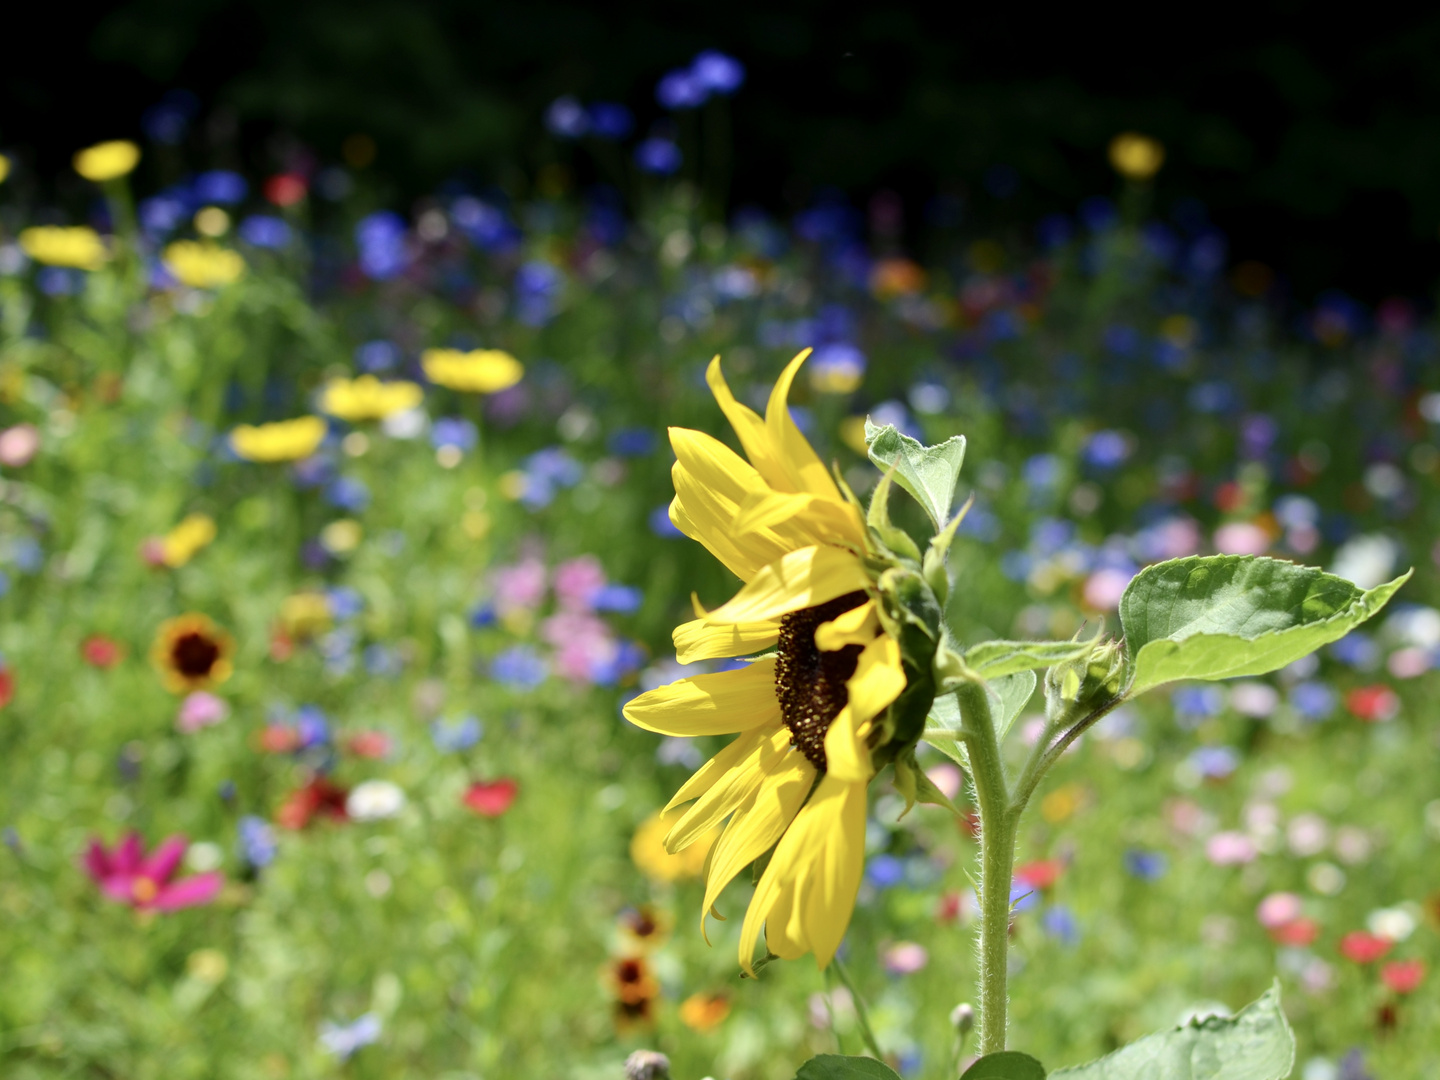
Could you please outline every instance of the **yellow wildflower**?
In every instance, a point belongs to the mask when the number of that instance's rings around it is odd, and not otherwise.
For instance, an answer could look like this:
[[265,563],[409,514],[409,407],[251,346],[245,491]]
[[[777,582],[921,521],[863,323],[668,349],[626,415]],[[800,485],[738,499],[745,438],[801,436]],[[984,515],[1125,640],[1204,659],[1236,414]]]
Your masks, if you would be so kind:
[[897,641],[886,632],[866,559],[867,527],[791,419],[787,394],[808,350],[789,363],[774,388],[763,419],[734,398],[715,359],[707,380],[749,458],[748,462],[710,435],[671,427],[676,495],[669,514],[677,529],[701,543],[746,584],[728,603],[676,628],[674,638],[679,662],[769,653],[737,669],[686,678],[641,695],[624,707],[625,718],[648,731],[683,737],[735,734],[736,738],[683,785],[666,809],[694,800],[665,838],[666,850],[678,853],[726,822],[707,864],[702,920],[726,885],[745,867],[774,848],[748,908],[741,934],[739,961],[747,972],[763,925],[770,954],[790,959],[812,952],[821,968],[830,963],[850,921],[863,870],[868,785],[875,772],[870,749],[886,736],[878,721],[907,685]]
[[523,378],[523,366],[515,357],[501,350],[476,350],[465,352],[453,349],[428,349],[422,355],[422,363],[426,376],[435,384],[466,393],[494,393],[514,385]]
[[301,460],[313,454],[325,437],[327,425],[321,417],[308,416],[290,420],[257,425],[238,425],[230,435],[231,447],[238,456],[246,460],[258,462],[283,462]]
[[233,672],[232,656],[234,651],[233,639],[203,614],[193,613],[166,620],[159,629],[151,651],[152,661],[160,672],[166,688],[176,693],[202,689],[227,680]]
[[215,521],[207,515],[198,513],[189,515],[165,536],[160,544],[165,565],[175,568],[185,565],[202,549],[213,541],[217,532]]
[[1165,154],[1164,146],[1154,139],[1134,132],[1126,132],[1114,137],[1109,146],[1108,156],[1112,167],[1125,178],[1133,180],[1146,180],[1154,176],[1163,165]]
[[245,261],[238,252],[207,243],[180,239],[168,245],[163,252],[163,260],[168,270],[182,283],[193,288],[209,289],[231,284],[245,273]]
[[406,381],[383,382],[372,375],[363,375],[353,380],[339,378],[330,380],[322,391],[320,399],[321,411],[348,421],[379,420],[418,405],[423,398],[423,390],[417,383]]
[[694,843],[682,851],[672,852],[667,849],[666,836],[684,815],[678,811],[668,810],[654,813],[641,824],[633,835],[630,850],[632,860],[646,877],[659,882],[671,882],[701,876],[710,850],[721,831],[717,828],[708,829]]
[[2,183],[7,179],[11,169],[11,160],[6,156],[0,153],[0,183]]
[[306,591],[289,595],[281,604],[280,621],[285,631],[292,639],[303,639],[313,637],[330,628],[332,617],[329,599],[323,592]]
[[113,140],[98,144],[80,151],[74,156],[73,163],[76,172],[86,179],[95,182],[104,182],[122,177],[130,173],[137,165],[141,155],[140,150],[136,144],[127,140]]
[[29,257],[42,264],[70,267],[93,271],[99,269],[108,259],[109,253],[103,240],[94,229],[84,226],[36,226],[22,230],[19,235],[19,244]]

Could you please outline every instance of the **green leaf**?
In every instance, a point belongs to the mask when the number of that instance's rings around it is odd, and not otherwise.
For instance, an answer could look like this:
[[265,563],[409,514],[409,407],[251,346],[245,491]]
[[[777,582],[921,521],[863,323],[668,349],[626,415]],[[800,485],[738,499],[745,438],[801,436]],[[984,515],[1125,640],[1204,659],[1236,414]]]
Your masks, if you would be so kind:
[[1341,637],[1380,610],[1413,571],[1366,592],[1344,579],[1316,569],[1268,558],[1245,556],[1211,556],[1177,559],[1149,566],[1134,577],[1120,601],[1120,615],[1133,672],[1132,695],[1180,678],[1212,680],[1257,675],[1276,670]]
[[796,1075],[796,1080],[899,1080],[898,1074],[875,1058],[834,1055],[817,1055],[803,1064]]
[[964,653],[964,662],[978,674],[987,679],[992,679],[1022,671],[1040,669],[1079,660],[1089,655],[1094,645],[1093,641],[1017,641],[995,640],[976,644]]
[[1013,1051],[1004,1051],[987,1055],[979,1059],[961,1076],[960,1080],[1046,1080],[1046,1071],[1038,1060],[1024,1053]]
[[870,459],[878,466],[887,470],[894,468],[896,481],[921,504],[937,528],[941,527],[948,519],[965,453],[966,439],[957,435],[934,447],[926,447],[914,439],[902,434],[892,425],[876,426],[866,419],[865,436]]
[[[1016,718],[1033,695],[1038,680],[1033,671],[1025,670],[1000,678],[987,681],[986,685],[997,741],[1002,741]],[[963,722],[956,695],[950,692],[936,697],[927,718],[927,732],[926,739],[968,770],[970,766],[967,749],[964,743],[945,733],[958,733],[963,730]],[[933,738],[929,734],[932,730],[936,733]]]
[[1089,1064],[1062,1069],[1051,1074],[1051,1080],[1283,1080],[1292,1071],[1295,1051],[1294,1037],[1281,1010],[1278,983],[1235,1017],[1205,1017],[1167,1032],[1155,1033]]

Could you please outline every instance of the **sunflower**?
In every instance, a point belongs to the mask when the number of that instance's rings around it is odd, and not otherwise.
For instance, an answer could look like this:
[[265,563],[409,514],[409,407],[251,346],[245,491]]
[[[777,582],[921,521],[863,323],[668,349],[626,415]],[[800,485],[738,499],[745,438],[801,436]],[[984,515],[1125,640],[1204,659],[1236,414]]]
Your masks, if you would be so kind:
[[167,689],[176,693],[198,690],[223,682],[233,673],[232,655],[234,648],[233,639],[203,614],[190,613],[165,621],[159,629],[152,647],[151,658],[159,671]]
[[764,419],[734,399],[715,359],[707,372],[708,383],[744,447],[748,462],[708,434],[671,427],[676,495],[669,514],[676,527],[706,547],[745,583],[728,603],[677,627],[673,637],[680,662],[763,654],[735,670],[686,678],[641,695],[626,706],[625,717],[641,728],[670,736],[738,735],[684,784],[666,809],[694,801],[665,838],[668,851],[680,851],[729,818],[709,857],[701,919],[739,871],[774,848],[747,911],[741,935],[739,962],[749,974],[762,925],[770,954],[788,959],[812,952],[821,969],[833,958],[851,916],[863,869],[867,787],[877,768],[872,754],[893,735],[882,717],[908,685],[900,649],[877,582],[887,562],[877,556],[854,497],[839,487],[791,419],[787,393],[809,350],[792,359],[773,388]]

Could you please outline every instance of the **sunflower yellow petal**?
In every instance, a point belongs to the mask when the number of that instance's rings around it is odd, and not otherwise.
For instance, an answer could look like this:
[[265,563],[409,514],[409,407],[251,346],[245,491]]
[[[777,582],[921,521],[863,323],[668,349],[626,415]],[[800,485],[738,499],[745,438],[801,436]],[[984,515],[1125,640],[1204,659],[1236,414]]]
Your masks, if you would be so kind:
[[840,493],[829,473],[792,418],[788,406],[788,395],[795,376],[812,351],[806,348],[788,364],[774,385],[767,405],[765,425],[771,448],[782,460],[798,491],[807,492],[837,502],[841,501]]
[[821,969],[829,964],[847,928],[863,871],[866,799],[866,784],[846,781],[828,773],[782,837],[753,896],[742,927],[739,956],[742,967],[753,975],[753,956],[762,925],[774,918],[771,947],[774,952],[778,943],[792,951],[801,946],[814,953]]
[[765,934],[768,952],[783,959],[797,959],[809,951],[798,904],[799,892],[797,884],[791,883],[783,888],[772,907],[765,925]]
[[859,558],[848,551],[828,546],[815,546],[788,553],[757,572],[734,598],[705,617],[710,624],[746,623],[777,619],[785,614],[821,604],[848,593],[868,588],[871,583]]
[[668,813],[682,804],[699,798],[742,762],[773,734],[773,727],[762,726],[742,733],[696,771],[676,793],[663,809],[661,813]]
[[793,753],[771,774],[735,813],[712,852],[706,880],[706,892],[702,907],[702,913],[710,910],[723,890],[739,871],[769,850],[781,837],[800,809],[813,784],[816,770],[802,754]]
[[745,656],[771,647],[778,642],[779,624],[771,619],[748,623],[712,626],[703,617],[678,625],[672,634],[678,661],[683,664],[705,659]]
[[855,672],[846,683],[849,706],[861,722],[872,719],[892,703],[906,687],[899,645],[887,635],[882,635],[868,644],[858,658]]
[[678,461],[672,468],[672,479],[676,492],[670,513],[672,523],[686,535],[702,544],[742,580],[747,580],[761,568],[787,552],[806,544],[783,541],[770,530],[759,530],[742,535],[732,528],[740,506],[719,490],[703,483]]
[[815,632],[815,641],[818,648],[824,651],[835,651],[852,644],[868,645],[880,630],[876,604],[872,599],[832,620],[821,624]]
[[837,714],[825,736],[824,744],[828,774],[849,782],[865,783],[874,775],[873,765],[866,740],[871,728],[870,722],[860,720],[850,706],[846,704]]
[[694,803],[677,822],[666,838],[666,848],[673,853],[682,849],[717,826],[756,793],[769,775],[781,766],[785,759],[791,755],[789,730],[782,728],[769,732],[769,737],[759,740],[753,749],[724,773]]
[[781,491],[793,492],[798,490],[791,470],[787,468],[778,448],[772,443],[765,421],[752,410],[736,401],[721,372],[720,359],[716,356],[707,369],[707,381],[716,399],[738,437],[746,454],[756,471],[774,488]]
[[694,676],[654,689],[634,699],[623,708],[624,717],[639,728],[666,735],[689,736],[728,734],[749,730],[779,719],[779,706],[775,691],[775,660],[769,657],[733,671]]
[[848,541],[858,550],[864,547],[864,527],[856,510],[847,504],[808,493],[792,494],[767,490],[750,492],[741,505],[732,525],[734,531],[741,535],[767,530],[792,547],[801,547],[820,542]]

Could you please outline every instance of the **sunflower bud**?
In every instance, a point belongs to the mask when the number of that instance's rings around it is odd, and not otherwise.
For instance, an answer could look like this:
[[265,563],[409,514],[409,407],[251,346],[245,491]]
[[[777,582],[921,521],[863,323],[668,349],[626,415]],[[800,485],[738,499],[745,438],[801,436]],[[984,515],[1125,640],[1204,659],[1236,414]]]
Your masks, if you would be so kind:
[[1053,717],[1065,711],[1087,712],[1106,701],[1114,698],[1120,691],[1125,676],[1125,656],[1119,640],[1099,640],[1098,635],[1089,655],[1078,660],[1052,667],[1046,674],[1046,694],[1050,713]]

